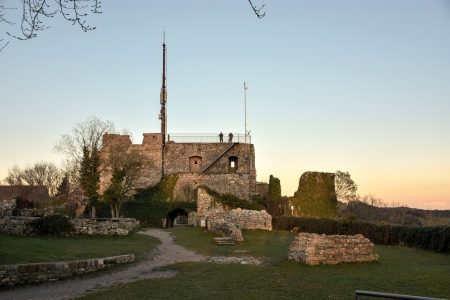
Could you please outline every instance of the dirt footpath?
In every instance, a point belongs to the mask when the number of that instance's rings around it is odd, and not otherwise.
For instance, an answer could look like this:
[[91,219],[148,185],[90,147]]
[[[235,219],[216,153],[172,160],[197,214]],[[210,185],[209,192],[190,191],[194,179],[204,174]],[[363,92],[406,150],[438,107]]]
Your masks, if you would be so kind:
[[147,259],[122,270],[114,271],[110,274],[104,274],[91,278],[76,278],[33,286],[20,286],[14,289],[0,292],[0,300],[41,299],[70,299],[95,289],[110,287],[120,283],[130,282],[142,279],[155,278],[165,278],[175,276],[176,272],[172,271],[152,271],[156,268],[180,262],[197,262],[206,261],[208,257],[197,254],[174,243],[172,238],[168,232],[157,229],[149,229],[140,233],[160,239],[161,243],[152,252]]

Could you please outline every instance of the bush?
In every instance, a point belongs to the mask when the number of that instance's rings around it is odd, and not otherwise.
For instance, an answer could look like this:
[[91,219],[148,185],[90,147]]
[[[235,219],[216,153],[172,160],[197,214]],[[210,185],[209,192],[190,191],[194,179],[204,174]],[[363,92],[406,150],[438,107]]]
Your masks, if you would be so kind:
[[291,230],[297,226],[301,232],[305,232],[323,234],[335,234],[348,235],[361,234],[376,244],[389,245],[403,245],[425,249],[443,253],[450,253],[450,226],[421,227],[411,226],[387,225],[380,225],[347,219],[345,220],[321,219],[317,218],[303,218],[283,216],[277,218],[273,218],[273,225],[274,229],[285,230]]
[[72,230],[72,226],[69,221],[69,218],[65,216],[56,214],[54,215],[45,216],[31,222],[31,226],[33,227],[33,232],[38,235],[55,236],[62,236],[71,232]]
[[140,221],[143,226],[162,227],[162,220],[167,217],[168,213],[175,209],[182,209],[188,212],[196,210],[196,203],[183,201],[174,200],[173,194],[173,190],[177,180],[177,175],[174,176],[166,176],[155,186],[146,189],[134,197],[134,199],[124,203],[122,208],[122,212],[125,217],[135,218]]

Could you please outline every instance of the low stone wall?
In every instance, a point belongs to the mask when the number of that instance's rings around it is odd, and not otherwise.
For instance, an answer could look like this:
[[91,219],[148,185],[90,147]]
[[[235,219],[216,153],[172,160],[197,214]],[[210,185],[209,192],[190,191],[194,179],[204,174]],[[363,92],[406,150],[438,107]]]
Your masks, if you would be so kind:
[[260,211],[237,208],[229,211],[225,211],[213,212],[208,215],[208,224],[213,223],[217,223],[234,224],[237,228],[244,229],[253,229],[272,230],[272,216],[264,210]]
[[300,262],[310,265],[327,264],[335,265],[334,264],[354,262],[370,262],[378,260],[378,255],[373,253],[374,244],[370,242],[371,241],[360,234],[351,236],[347,235],[331,235],[308,233],[299,233],[289,247],[288,258]]
[[74,229],[75,234],[102,235],[127,235],[138,228],[140,224],[136,219],[130,218],[119,218],[117,219],[71,219],[70,222]]
[[33,229],[30,223],[34,220],[39,219],[36,217],[20,217],[6,216],[8,217],[4,217],[0,218],[0,233],[4,233],[12,235],[33,235]]
[[[71,219],[70,222],[73,228],[73,234],[104,235],[127,235],[138,228],[140,224],[136,219],[128,218],[119,218],[117,219]],[[13,217],[9,216],[7,217],[0,218],[0,232],[15,235],[33,235],[33,229],[31,225],[31,221],[38,219],[37,217]]]
[[241,229],[255,229],[272,230],[272,216],[264,210],[259,211],[255,210],[249,210],[238,208],[231,210],[218,201],[215,201],[213,197],[208,194],[207,191],[202,188],[198,188],[197,195],[197,218],[206,220],[210,227],[210,223],[225,224],[232,224]]
[[12,216],[13,214],[13,210],[15,209],[16,205],[16,200],[14,199],[10,200],[6,200],[0,201],[0,217],[3,216]]
[[72,261],[40,263],[25,264],[7,265],[0,265],[0,287],[5,286],[11,286],[32,283],[39,283],[58,280],[81,274],[88,273],[103,269],[118,264],[130,263],[134,261],[134,254],[129,254],[117,256],[91,259]]

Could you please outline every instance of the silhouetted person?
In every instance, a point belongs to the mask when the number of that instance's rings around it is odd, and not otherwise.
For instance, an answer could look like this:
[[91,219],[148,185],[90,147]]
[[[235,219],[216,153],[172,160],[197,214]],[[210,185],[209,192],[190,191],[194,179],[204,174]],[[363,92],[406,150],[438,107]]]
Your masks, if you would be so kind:
[[222,132],[221,131],[219,135],[220,141],[220,143],[223,143],[223,136],[224,136]]
[[233,139],[233,134],[230,132],[228,136],[229,138],[228,142],[231,143]]

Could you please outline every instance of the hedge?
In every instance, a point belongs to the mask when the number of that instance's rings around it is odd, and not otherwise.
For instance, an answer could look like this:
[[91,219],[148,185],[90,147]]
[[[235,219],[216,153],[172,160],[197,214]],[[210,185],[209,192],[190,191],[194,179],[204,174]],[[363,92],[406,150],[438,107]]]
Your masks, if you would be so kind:
[[33,227],[33,232],[38,235],[51,236],[62,236],[71,233],[73,228],[69,221],[68,217],[61,215],[56,214],[42,217],[31,222],[31,226]]
[[292,230],[295,226],[302,232],[316,233],[321,234],[333,234],[348,235],[361,234],[376,244],[387,245],[405,245],[411,247],[415,247],[442,253],[450,253],[450,226],[419,227],[417,226],[382,225],[352,220],[340,220],[312,218],[304,218],[284,216],[273,218],[273,228],[280,230]]

